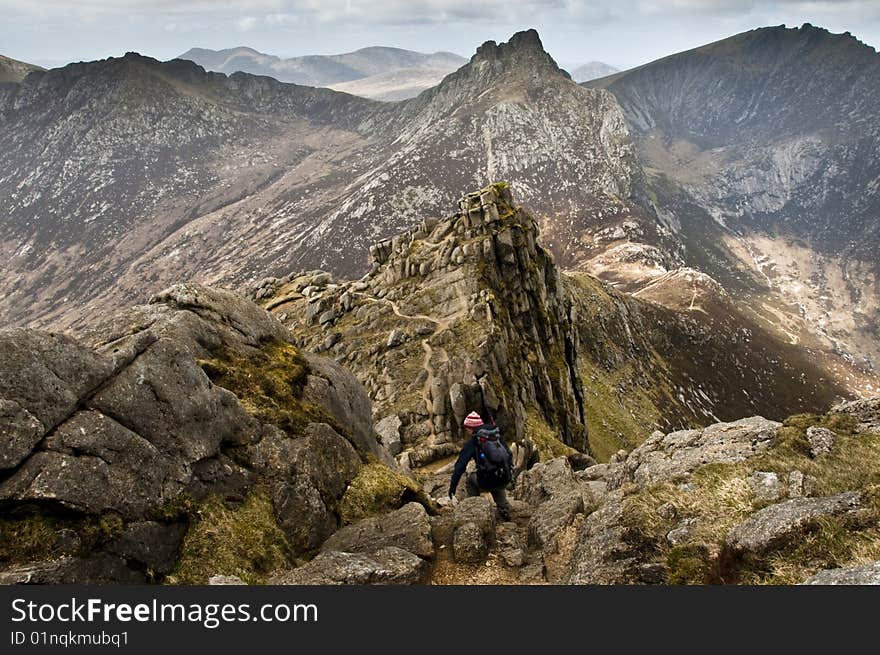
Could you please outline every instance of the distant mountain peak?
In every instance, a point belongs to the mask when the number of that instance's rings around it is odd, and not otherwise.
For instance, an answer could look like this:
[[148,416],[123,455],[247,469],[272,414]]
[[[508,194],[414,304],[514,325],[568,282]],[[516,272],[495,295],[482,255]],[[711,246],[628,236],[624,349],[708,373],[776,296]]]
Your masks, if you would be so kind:
[[548,66],[570,79],[570,75],[559,67],[550,55],[545,51],[538,33],[535,28],[515,33],[508,42],[499,44],[492,40],[487,41],[478,47],[470,62],[473,65],[482,62],[500,63],[505,66],[510,65],[518,66],[527,62],[544,66]]

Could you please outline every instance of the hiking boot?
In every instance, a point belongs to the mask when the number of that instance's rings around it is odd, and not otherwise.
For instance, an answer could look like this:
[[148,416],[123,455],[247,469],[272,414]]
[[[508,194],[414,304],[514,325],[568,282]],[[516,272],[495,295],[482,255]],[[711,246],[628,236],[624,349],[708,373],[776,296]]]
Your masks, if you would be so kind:
[[498,510],[499,515],[503,522],[507,522],[510,521],[510,514],[508,509],[500,508]]

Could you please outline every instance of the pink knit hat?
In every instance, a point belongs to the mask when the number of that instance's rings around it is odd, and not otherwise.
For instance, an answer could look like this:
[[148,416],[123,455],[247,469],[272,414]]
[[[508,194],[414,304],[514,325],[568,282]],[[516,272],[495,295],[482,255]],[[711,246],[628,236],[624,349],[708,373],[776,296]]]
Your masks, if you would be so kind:
[[473,429],[483,425],[483,420],[477,412],[471,412],[465,419],[463,424],[465,428]]

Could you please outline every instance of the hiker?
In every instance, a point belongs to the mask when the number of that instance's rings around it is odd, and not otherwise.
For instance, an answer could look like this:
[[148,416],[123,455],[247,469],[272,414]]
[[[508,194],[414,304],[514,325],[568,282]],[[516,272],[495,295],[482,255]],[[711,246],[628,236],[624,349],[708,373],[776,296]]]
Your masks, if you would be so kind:
[[471,459],[475,460],[477,464],[476,471],[469,474],[466,478],[466,489],[468,497],[479,496],[482,491],[490,491],[498,509],[499,515],[503,521],[510,521],[509,506],[505,489],[512,479],[513,458],[510,450],[501,437],[500,431],[494,423],[485,423],[477,412],[471,412],[465,419],[463,425],[470,437],[461,450],[455,465],[450,484],[449,495],[450,501],[455,504],[455,492],[459,481]]

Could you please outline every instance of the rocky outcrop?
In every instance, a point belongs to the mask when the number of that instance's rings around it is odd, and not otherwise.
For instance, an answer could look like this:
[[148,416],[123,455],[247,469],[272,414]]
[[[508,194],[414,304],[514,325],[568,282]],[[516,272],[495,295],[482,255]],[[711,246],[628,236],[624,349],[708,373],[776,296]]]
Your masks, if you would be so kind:
[[300,553],[314,550],[337,529],[339,522],[334,509],[363,464],[362,460],[351,443],[325,424],[313,423],[308,426],[300,439],[290,439],[279,430],[272,430],[270,435],[248,449],[254,468],[269,481],[276,513],[292,547]]
[[6,585],[25,584],[45,585],[50,584],[143,584],[146,580],[142,573],[129,567],[124,559],[105,553],[99,553],[86,558],[66,557],[56,560],[10,566],[0,571],[0,584]]
[[780,541],[803,529],[811,523],[823,517],[836,515],[851,511],[859,507],[860,495],[854,491],[834,496],[819,498],[797,498],[769,506],[757,512],[744,522],[734,527],[727,536],[726,545],[733,550],[748,553],[763,553]]
[[[323,273],[302,274],[279,286],[263,302],[284,320],[307,348],[331,355],[358,375],[372,396],[377,423],[381,418],[384,432],[399,434],[406,462],[417,467],[455,451],[448,445],[462,437],[461,422],[470,410],[484,411],[483,401],[507,430],[508,440],[523,445],[520,464],[524,466],[532,446],[526,442],[526,411],[540,417],[559,440],[583,450],[587,448],[577,360],[578,336],[564,283],[549,254],[537,243],[538,231],[534,218],[514,203],[507,185],[499,183],[463,197],[455,215],[442,220],[432,219],[371,249],[372,269],[361,281],[340,283]],[[330,344],[325,335],[336,335]]]
[[[803,580],[824,562],[848,561],[868,539],[880,512],[874,499],[873,467],[865,461],[865,439],[876,445],[876,434],[853,429],[855,415],[842,416],[836,411],[825,416],[795,416],[783,425],[757,417],[713,425],[704,429],[655,434],[619,462],[592,466],[573,475],[584,484],[605,484],[605,492],[593,495],[597,508],[582,519],[559,580],[574,584],[687,584],[776,581],[789,584]],[[827,432],[833,434],[834,448],[818,457],[810,451],[810,436]],[[519,497],[540,499],[543,494],[530,482],[539,466],[520,478]],[[567,476],[556,474],[550,478],[552,486]]]
[[880,585],[880,562],[873,562],[873,563],[855,567],[832,569],[821,571],[807,579],[801,584],[808,585]]
[[428,562],[406,550],[391,546],[374,551],[353,553],[334,551],[322,552],[307,564],[284,574],[270,579],[269,583],[275,585],[357,585],[371,584],[400,585],[413,584],[424,581],[428,571]]
[[716,423],[702,430],[677,431],[666,435],[654,434],[628,456],[620,476],[612,483],[618,486],[629,480],[644,485],[686,477],[697,468],[708,463],[728,463],[742,461],[755,456],[772,445],[781,424],[761,417],[754,417],[730,423]]
[[[760,413],[776,418],[825,406],[843,392],[805,360],[794,345],[777,343],[760,326],[751,324],[730,301],[673,311],[623,294],[586,275],[563,273],[540,242],[536,221],[530,213],[515,205],[508,184],[498,183],[462,198],[455,214],[443,219],[430,218],[370,249],[371,271],[359,281],[341,281],[320,270],[290,275],[255,287],[255,297],[287,324],[304,348],[331,357],[355,373],[373,399],[374,418],[395,448],[400,437],[400,463],[416,469],[454,453],[462,436],[461,421],[470,410],[483,411],[483,399],[504,428],[508,441],[519,443],[518,468],[566,453],[566,445],[604,460],[619,449],[633,450],[653,428],[667,432]],[[744,393],[743,385],[756,387],[756,393]]]
[[[9,420],[3,423],[0,458],[5,473],[0,480],[0,496],[7,514],[2,527],[9,539],[1,563],[9,580],[87,582],[144,580],[144,570],[155,579],[172,573],[189,525],[198,522],[200,498],[243,498],[258,487],[268,490],[274,516],[292,553],[313,551],[340,526],[335,508],[367,458],[392,462],[373,432],[369,397],[356,380],[336,363],[298,354],[285,327],[263,309],[229,291],[182,284],[155,296],[149,304],[116,315],[92,334],[93,348],[65,336],[24,330],[0,331],[0,407]],[[21,542],[31,530],[43,535],[40,543]]]
[[539,463],[519,476],[514,493],[515,498],[522,500],[532,506],[532,516],[528,524],[529,543],[547,554],[555,551],[559,533],[573,523],[575,516],[584,512],[586,508],[594,506],[593,495],[587,484],[575,476],[567,458],[559,457],[544,463]]
[[836,436],[834,432],[826,428],[816,427],[811,427],[807,429],[806,436],[810,446],[812,456],[815,457],[831,452],[835,442]]
[[463,563],[480,563],[485,559],[495,538],[496,525],[494,504],[486,498],[478,496],[466,498],[456,505],[453,516],[453,550],[455,561]]
[[774,472],[755,471],[747,479],[750,488],[758,500],[772,502],[779,500],[783,493],[784,489],[778,475]]
[[327,552],[331,551],[364,552],[391,546],[401,548],[420,557],[431,558],[434,554],[434,546],[431,539],[431,529],[427,513],[422,505],[414,502],[407,504],[400,509],[380,516],[367,518],[338,530],[322,545],[322,551]]
[[858,423],[859,430],[867,432],[871,431],[875,432],[880,431],[880,396],[876,397],[868,398],[842,403],[832,408],[830,413],[854,417]]
[[579,531],[576,547],[570,560],[569,568],[563,575],[562,581],[567,584],[628,584],[642,582],[638,567],[644,563],[638,549],[637,532],[628,522],[624,514],[623,495],[618,491],[608,495],[602,505],[595,511],[587,516]]

